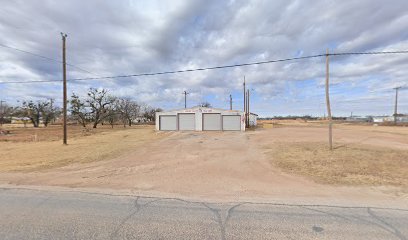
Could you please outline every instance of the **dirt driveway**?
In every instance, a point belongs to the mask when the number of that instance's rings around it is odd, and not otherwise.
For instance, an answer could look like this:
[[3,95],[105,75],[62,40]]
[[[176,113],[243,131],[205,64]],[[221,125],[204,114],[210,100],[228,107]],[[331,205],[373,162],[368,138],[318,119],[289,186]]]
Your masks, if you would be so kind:
[[[151,141],[135,146],[133,150],[121,156],[109,160],[87,163],[73,164],[68,166],[36,172],[22,173],[5,173],[0,175],[0,183],[23,185],[59,186],[74,188],[117,190],[128,193],[155,196],[171,196],[200,199],[235,201],[255,200],[266,201],[280,200],[293,202],[294,198],[304,201],[319,199],[332,204],[337,202],[341,203],[355,199],[359,201],[375,201],[390,205],[394,201],[407,203],[404,193],[400,193],[397,188],[389,187],[363,187],[335,186],[319,184],[300,176],[287,174],[270,164],[271,156],[267,154],[266,145],[279,142],[314,141],[321,141],[326,132],[325,128],[314,128],[284,127],[286,128],[267,129],[245,132],[183,132],[161,133],[162,137],[155,141]],[[408,139],[406,134],[394,135],[386,132],[370,131],[364,131],[360,134],[352,129],[338,129],[334,131],[337,141],[348,143],[364,141],[376,146],[388,145],[397,149],[408,150]]]

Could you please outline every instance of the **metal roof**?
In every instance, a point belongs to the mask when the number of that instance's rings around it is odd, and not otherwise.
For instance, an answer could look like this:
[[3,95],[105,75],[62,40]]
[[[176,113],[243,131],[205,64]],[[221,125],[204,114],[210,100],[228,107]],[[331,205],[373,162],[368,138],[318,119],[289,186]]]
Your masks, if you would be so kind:
[[162,112],[173,112],[189,110],[199,109],[206,110],[206,109],[211,110],[209,109],[213,110],[229,112],[238,112],[243,113],[243,111],[237,110],[222,109],[220,108],[204,107],[197,106],[188,108],[175,109],[164,111]]

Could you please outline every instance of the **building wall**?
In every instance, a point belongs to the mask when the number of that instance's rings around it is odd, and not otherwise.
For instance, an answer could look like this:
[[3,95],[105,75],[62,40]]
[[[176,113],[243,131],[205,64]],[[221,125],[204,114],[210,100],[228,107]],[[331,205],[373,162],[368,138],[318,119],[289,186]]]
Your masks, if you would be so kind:
[[401,117],[397,117],[397,122],[404,122],[404,123],[408,122],[408,116],[399,116]]
[[250,114],[249,119],[249,125],[252,126],[256,126],[257,124],[257,118],[258,116],[254,114]]
[[202,121],[203,117],[202,116],[203,113],[219,113],[222,115],[220,116],[227,115],[237,115],[241,116],[241,131],[245,131],[245,120],[244,113],[240,111],[232,110],[226,110],[210,108],[202,107],[196,107],[194,108],[190,108],[171,111],[165,112],[156,112],[156,122],[155,124],[156,130],[160,130],[160,122],[159,120],[161,115],[176,115],[179,113],[195,113],[195,125],[196,131],[202,131],[202,125],[203,127]]

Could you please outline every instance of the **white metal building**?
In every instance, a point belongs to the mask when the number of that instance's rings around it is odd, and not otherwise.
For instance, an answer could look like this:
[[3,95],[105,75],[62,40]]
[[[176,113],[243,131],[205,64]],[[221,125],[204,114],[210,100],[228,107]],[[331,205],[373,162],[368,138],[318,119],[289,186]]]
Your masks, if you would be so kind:
[[257,121],[258,115],[254,113],[250,113],[249,116],[249,126],[250,126],[252,127],[257,125]]
[[236,110],[227,110],[214,108],[200,107],[191,108],[161,112],[156,112],[156,130],[179,131],[189,130],[194,131],[245,131],[245,121],[244,112]]

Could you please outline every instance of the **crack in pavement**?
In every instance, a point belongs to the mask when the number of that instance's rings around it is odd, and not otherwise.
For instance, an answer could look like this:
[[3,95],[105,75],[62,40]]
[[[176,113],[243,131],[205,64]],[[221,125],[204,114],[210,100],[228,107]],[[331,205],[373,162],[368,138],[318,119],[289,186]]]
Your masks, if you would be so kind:
[[392,233],[395,236],[401,240],[407,240],[407,238],[395,227],[391,224],[385,221],[384,219],[377,215],[375,215],[373,211],[368,207],[367,210],[368,214],[373,218],[377,220],[392,230],[388,230],[388,232]]
[[[293,204],[289,203],[269,202],[253,202],[249,201],[235,202],[210,202],[210,201],[206,204],[238,204],[261,205],[280,206],[303,207],[323,207],[345,209],[364,209],[368,208],[379,210],[390,210],[404,212],[408,212],[408,209],[400,208],[379,207],[365,206],[343,206],[339,205],[319,204]],[[140,196],[132,194],[119,194],[107,193],[76,190],[49,191],[45,190],[33,189],[26,187],[0,187],[0,190],[13,190],[36,191],[48,192],[65,193],[72,193],[92,195],[98,195],[114,197],[136,197],[148,199],[171,200],[179,201],[187,203],[191,203],[202,204],[204,201],[195,201],[174,197],[160,197],[144,196]]]
[[235,208],[236,208],[242,205],[242,203],[238,204],[235,205],[229,208],[226,212],[226,214],[224,222],[222,221],[222,217],[220,213],[222,209],[218,209],[210,207],[209,205],[203,202],[201,204],[205,206],[207,208],[216,216],[216,220],[220,228],[221,235],[221,239],[224,240],[226,239],[226,225],[232,214]]
[[155,199],[148,202],[144,204],[141,204],[138,202],[140,198],[138,195],[134,201],[134,205],[132,206],[136,209],[135,210],[125,217],[119,224],[115,229],[110,236],[110,239],[115,239],[118,233],[122,228],[127,221],[129,220],[135,215],[144,207],[148,206],[150,204],[161,200],[159,199]]
[[[383,225],[376,222],[366,220],[366,219],[361,218],[353,216],[349,217],[347,217],[337,214],[321,210],[309,208],[307,207],[302,206],[300,207],[308,210],[317,212],[321,213],[338,218],[351,222],[356,220],[371,224],[372,224],[385,231],[395,236],[399,239],[402,240],[408,240],[402,235],[403,234],[396,229],[396,228],[382,220],[378,218],[375,218],[378,216],[373,216],[372,212],[368,206],[367,210],[369,215],[373,218],[381,222],[385,225],[388,226],[389,228],[383,226]],[[389,230],[390,227],[394,231]]]

